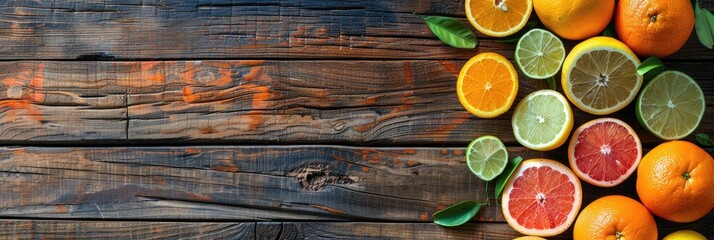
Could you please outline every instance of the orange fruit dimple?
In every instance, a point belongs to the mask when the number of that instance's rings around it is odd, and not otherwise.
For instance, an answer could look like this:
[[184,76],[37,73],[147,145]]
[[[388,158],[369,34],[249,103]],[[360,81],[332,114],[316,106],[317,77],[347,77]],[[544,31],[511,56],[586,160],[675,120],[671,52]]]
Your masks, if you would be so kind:
[[465,0],[465,10],[467,17],[472,25],[480,32],[487,35],[495,37],[504,37],[515,33],[524,27],[531,14],[533,4],[532,0]]
[[613,195],[603,197],[594,201],[583,209],[577,219],[574,226],[573,234],[574,240],[593,239],[615,239],[652,240],[656,240],[658,236],[656,223],[653,217],[643,205],[633,199],[623,196]]
[[515,99],[518,88],[518,77],[514,67],[507,59],[502,56],[495,53],[483,53],[474,57],[465,64],[461,71],[457,81],[457,93],[459,100],[466,110],[479,117],[486,118],[491,118],[501,115],[509,109]]
[[611,20],[614,10],[615,4],[615,0],[534,0],[533,5],[538,17],[545,26],[561,37],[572,40],[580,40],[597,35],[604,30]]
[[637,54],[645,57],[652,56],[665,57],[674,53],[682,47],[688,39],[694,27],[695,18],[692,6],[689,0],[619,0],[615,14],[615,22],[616,31],[620,39],[632,49]]
[[692,143],[684,141],[672,141],[658,145],[643,157],[639,165],[636,186],[637,193],[645,206],[654,214],[665,219],[676,222],[691,222],[699,219],[706,215],[714,206],[714,167],[714,159],[705,151]]

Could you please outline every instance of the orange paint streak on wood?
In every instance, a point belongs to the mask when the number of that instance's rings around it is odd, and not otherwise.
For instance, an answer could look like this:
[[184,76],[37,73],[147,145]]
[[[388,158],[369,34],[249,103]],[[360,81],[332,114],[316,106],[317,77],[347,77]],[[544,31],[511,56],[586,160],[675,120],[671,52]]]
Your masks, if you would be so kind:
[[184,102],[188,103],[192,103],[197,101],[200,98],[196,95],[194,95],[193,90],[191,87],[185,86],[182,91],[183,97]]
[[361,168],[362,172],[366,173],[369,172],[369,168],[367,167],[363,167]]
[[440,132],[444,133],[444,135],[447,135],[453,131],[460,125],[466,122],[472,115],[468,112],[460,112],[462,113],[458,114],[457,118],[452,120],[449,124],[444,125],[444,126],[437,129],[436,130]]
[[192,85],[196,83],[195,77],[197,72],[199,68],[199,66],[198,66],[192,62],[186,62],[184,66],[183,79],[185,84],[188,85]]
[[441,60],[439,61],[438,61],[447,71],[453,74],[457,75],[461,72],[460,71],[458,68],[454,66],[450,63],[447,61]]
[[263,60],[241,60],[237,62],[240,65],[257,66],[263,65],[265,61]]
[[448,154],[448,150],[444,149],[443,149],[440,151],[441,155],[447,155]]
[[13,152],[13,154],[18,155],[23,155],[27,154],[27,150],[23,148],[19,149],[15,149]]
[[344,214],[345,212],[341,210],[336,209],[324,206],[318,205],[309,205],[311,206],[315,208],[316,208],[327,211],[327,212],[337,214]]
[[208,134],[217,133],[218,131],[212,127],[209,126],[209,127],[200,128],[199,131],[203,134]]
[[64,205],[57,205],[56,208],[56,212],[61,214],[66,213],[68,212],[68,208]]
[[[227,86],[232,83],[233,79],[231,77],[231,64],[227,62],[212,62],[205,65],[218,69],[217,73],[218,77],[210,82],[209,84],[213,86]],[[205,69],[207,68],[202,68]]]
[[401,164],[401,160],[398,158],[396,158],[393,160],[394,164]]
[[43,74],[44,74],[45,65],[46,64],[43,63],[39,64],[35,73],[32,79],[30,80],[29,85],[30,91],[27,95],[27,98],[32,101],[39,102],[43,102],[45,98],[45,94],[44,94],[38,90],[42,89],[44,82],[44,78]]
[[367,162],[370,164],[379,164],[380,161],[379,160],[377,157],[374,157],[370,159]]
[[214,166],[212,169],[216,171],[229,172],[230,172],[234,173],[239,171],[239,168],[236,166]]
[[188,154],[191,154],[192,155],[197,153],[198,152],[196,148],[188,148],[184,151]]
[[407,160],[407,165],[411,167],[414,166],[418,165],[418,162],[417,162],[413,160],[409,160],[408,162]]
[[251,69],[247,75],[246,73],[243,77],[245,81],[249,81],[253,80],[260,75],[262,69],[260,68],[262,67],[254,66],[256,67],[251,67]]
[[428,212],[425,212],[420,215],[420,220],[423,221],[427,221],[429,220],[429,216]]
[[458,150],[454,150],[454,154],[457,155],[463,155],[463,150],[456,149]]
[[412,85],[413,83],[413,77],[411,67],[410,61],[409,63],[408,61],[403,63],[405,80],[407,84]]
[[416,154],[416,150],[412,149],[406,149],[402,151],[406,154],[410,154],[411,155]]
[[165,82],[165,75],[163,70],[164,64],[169,64],[171,63],[153,62],[141,62],[140,64],[141,78],[142,82],[147,80],[156,84],[160,84]]

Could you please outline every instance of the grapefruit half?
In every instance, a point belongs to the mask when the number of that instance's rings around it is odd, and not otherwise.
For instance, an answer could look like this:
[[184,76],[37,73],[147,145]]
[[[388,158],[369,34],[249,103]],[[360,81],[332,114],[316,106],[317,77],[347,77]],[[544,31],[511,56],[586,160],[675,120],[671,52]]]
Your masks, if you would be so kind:
[[639,138],[632,128],[626,123],[620,120],[613,118],[600,118],[587,122],[574,131],[568,150],[568,156],[570,164],[575,174],[581,179],[596,186],[605,187],[612,187],[621,183],[631,175],[636,169],[642,157],[642,148]]
[[545,159],[532,159],[525,161],[516,169],[504,188],[502,200],[502,211],[509,225],[517,231],[525,235],[529,235],[545,237],[552,236],[562,233],[571,226],[582,204],[582,190],[579,180],[568,167],[556,161]]

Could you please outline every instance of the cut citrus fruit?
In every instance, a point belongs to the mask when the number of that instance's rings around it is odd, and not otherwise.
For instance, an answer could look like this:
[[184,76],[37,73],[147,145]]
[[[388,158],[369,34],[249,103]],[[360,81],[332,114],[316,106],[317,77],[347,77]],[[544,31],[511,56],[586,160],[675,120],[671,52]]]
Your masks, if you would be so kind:
[[620,120],[612,118],[601,118],[587,122],[574,131],[568,150],[568,156],[570,164],[575,174],[583,180],[591,184],[602,187],[610,187],[618,185],[631,175],[636,169],[642,157],[642,147],[638,136],[629,125]]
[[515,137],[519,143],[528,148],[536,150],[545,151],[554,149],[562,145],[566,140],[573,126],[573,114],[567,100],[559,93],[555,91],[546,89],[534,92],[524,97],[514,110],[512,121],[512,126]]
[[491,118],[501,115],[509,109],[515,99],[518,89],[518,76],[516,71],[512,64],[504,57],[495,53],[481,53],[470,59],[462,68],[457,81],[457,94],[460,102],[468,111],[477,116],[484,118]]
[[504,37],[515,33],[524,27],[531,14],[533,5],[532,0],[479,0],[465,0],[465,11],[468,19],[475,28],[480,32],[486,35],[496,37]]
[[690,134],[697,128],[703,117],[706,105],[703,93],[701,89],[693,79],[684,73],[677,71],[665,71],[654,78],[644,87],[636,103],[636,114],[639,121],[643,127],[651,133],[660,138],[666,140],[671,140],[684,138]]
[[579,180],[568,167],[556,161],[544,159],[533,159],[522,162],[508,181],[505,187],[502,199],[502,210],[505,218],[510,226],[522,234],[546,237],[562,233],[573,223],[582,203],[582,190]]
[[586,112],[597,115],[606,115],[622,109],[634,99],[642,84],[643,78],[636,72],[640,62],[636,55],[623,43],[611,37],[594,37],[577,44],[563,62],[562,83],[565,94],[575,106]]
[[490,181],[503,172],[508,161],[508,154],[505,146],[497,137],[491,136],[482,136],[472,141],[468,146],[466,152],[466,159],[468,167],[476,176],[485,181]]
[[540,29],[533,29],[522,36],[518,42],[515,52],[515,59],[517,64],[523,73],[527,76],[534,79],[545,79],[554,76],[560,69],[565,58],[566,53],[563,44],[558,37],[548,31]]

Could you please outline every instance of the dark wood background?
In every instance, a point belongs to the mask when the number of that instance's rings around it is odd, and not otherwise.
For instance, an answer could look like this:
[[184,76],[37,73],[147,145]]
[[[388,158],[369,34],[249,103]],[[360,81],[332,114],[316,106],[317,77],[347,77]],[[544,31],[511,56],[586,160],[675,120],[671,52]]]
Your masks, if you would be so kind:
[[[431,223],[434,212],[460,200],[485,200],[484,183],[470,173],[464,162],[464,148],[471,139],[486,134],[496,135],[508,145],[511,156],[544,157],[567,162],[564,147],[546,153],[520,148],[510,129],[510,112],[494,119],[477,119],[462,108],[455,94],[455,79],[464,62],[479,52],[494,51],[512,59],[514,46],[479,34],[480,46],[473,50],[455,49],[440,43],[416,14],[453,16],[465,21],[462,0],[329,0],[53,0],[0,0],[0,145],[0,238],[109,238],[114,239],[175,238],[284,239],[305,238],[508,239],[521,235],[507,226],[495,199],[469,224],[456,228],[441,228]],[[708,110],[697,132],[714,135],[714,52],[703,47],[693,35],[683,49],[665,60],[665,65],[693,76],[705,92]],[[714,239],[714,212],[693,223],[680,225],[657,218],[660,236],[682,229],[693,229]],[[615,188],[598,188],[583,182],[584,205],[604,195],[619,194],[636,198],[634,176]],[[636,122],[632,105],[612,116],[623,119],[635,128],[647,150],[662,142],[644,131]],[[548,84],[520,76],[519,98]],[[576,126],[597,117],[576,110]],[[700,4],[712,10],[714,2],[705,0]],[[555,238],[570,239],[570,231]],[[577,42],[565,42],[569,50]]]

